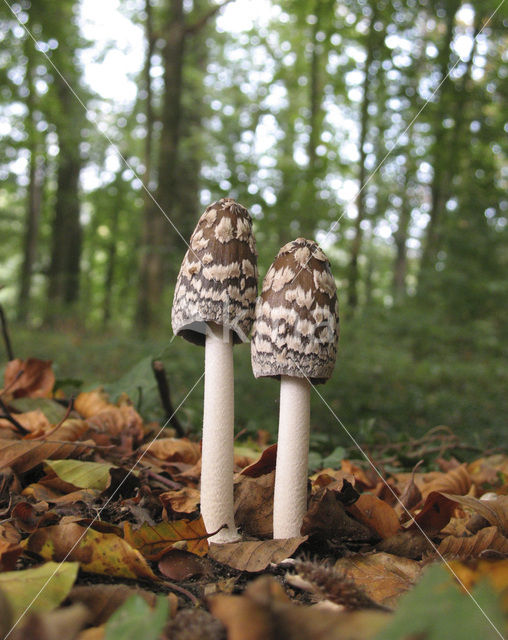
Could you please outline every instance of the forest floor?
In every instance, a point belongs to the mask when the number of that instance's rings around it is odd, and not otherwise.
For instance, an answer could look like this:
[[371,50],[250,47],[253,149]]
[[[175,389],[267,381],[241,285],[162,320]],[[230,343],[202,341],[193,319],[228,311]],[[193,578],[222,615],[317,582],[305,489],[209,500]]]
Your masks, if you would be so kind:
[[[137,638],[260,640],[278,638],[314,640],[501,638],[508,630],[508,456],[502,451],[461,463],[446,446],[446,456],[434,455],[433,464],[408,470],[393,465],[378,476],[375,450],[369,463],[346,458],[309,476],[309,505],[299,538],[272,540],[272,503],[276,446],[256,446],[250,441],[235,448],[235,518],[244,539],[225,545],[210,544],[199,511],[200,443],[142,418],[126,395],[113,404],[101,390],[82,392],[71,402],[56,386],[51,363],[35,359],[10,361],[5,371],[0,424],[0,638],[51,640],[123,640]],[[436,433],[428,441],[435,449]]]

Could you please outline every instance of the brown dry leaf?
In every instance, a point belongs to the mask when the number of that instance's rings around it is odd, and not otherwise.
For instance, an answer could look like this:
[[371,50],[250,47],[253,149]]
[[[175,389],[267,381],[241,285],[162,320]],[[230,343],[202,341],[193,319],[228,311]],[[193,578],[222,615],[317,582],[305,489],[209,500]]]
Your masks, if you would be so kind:
[[181,581],[190,579],[190,578],[204,573],[203,561],[194,554],[178,549],[172,549],[165,554],[159,561],[158,566],[159,571],[167,578],[174,581]]
[[471,496],[453,495],[448,493],[440,492],[443,496],[460,504],[465,507],[467,507],[484,517],[491,525],[496,526],[503,535],[508,536],[508,496],[499,496],[495,499],[491,500],[481,500]]
[[449,565],[452,571],[456,574],[467,589],[471,591],[478,583],[486,579],[500,596],[505,614],[508,614],[508,559],[501,559],[494,562],[487,560],[480,560],[472,564],[470,563],[465,564],[459,561],[451,561]]
[[90,446],[95,444],[89,441],[72,443],[61,441],[42,441],[24,440],[16,441],[0,439],[0,468],[6,467],[10,467],[17,473],[23,473],[31,469],[47,459],[63,459],[73,457],[78,457],[86,452],[90,452]]
[[74,504],[75,502],[82,501],[89,505],[100,495],[100,491],[88,489],[72,490],[67,493],[39,482],[27,486],[20,494],[24,496],[30,496],[39,501],[44,501],[53,504]]
[[88,392],[82,392],[75,398],[74,405],[74,409],[85,419],[92,417],[101,411],[109,409],[112,405],[108,402],[108,396],[101,388]]
[[342,502],[340,492],[324,488],[312,496],[308,510],[304,518],[301,531],[305,535],[311,535],[327,539],[343,539],[368,540],[372,538],[372,532],[368,527],[348,515]]
[[154,607],[156,600],[156,594],[146,590],[121,584],[117,585],[95,584],[94,585],[74,586],[68,597],[71,603],[80,603],[86,606],[90,612],[89,624],[98,626],[108,621],[111,615],[130,597],[135,594],[140,595],[146,601],[149,606]]
[[255,478],[242,474],[236,476],[234,487],[234,499],[235,521],[244,533],[257,537],[267,537],[273,535],[273,498],[275,471]]
[[4,389],[6,389],[7,393],[15,398],[24,397],[50,397],[55,383],[55,377],[51,367],[52,361],[45,361],[34,358],[30,358],[26,360],[17,359],[9,361],[5,370],[4,377]]
[[0,538],[0,572],[9,571],[13,571],[15,568],[17,559],[21,554],[23,550],[22,546],[19,544],[10,542],[1,537]]
[[33,505],[27,502],[18,502],[11,512],[11,519],[19,530],[30,533],[36,530],[41,526],[57,522],[59,517],[54,513],[46,511],[48,506],[46,503],[41,503],[42,508]]
[[258,460],[246,467],[241,471],[241,475],[244,475],[255,478],[270,473],[275,470],[277,450],[277,444],[273,444],[265,449]]
[[164,492],[159,495],[159,498],[165,509],[171,513],[191,514],[192,513],[199,510],[200,498],[200,491],[191,487],[185,487],[179,490],[172,490]]
[[496,454],[471,462],[468,466],[468,471],[474,483],[478,486],[485,490],[495,489],[497,493],[508,494],[508,456],[503,454]]
[[389,607],[393,607],[400,595],[412,587],[420,575],[422,568],[420,564],[414,560],[380,552],[368,555],[359,554],[339,559],[334,566],[335,570],[343,574],[347,579],[351,580],[367,594],[370,598],[379,604]]
[[394,509],[385,502],[370,494],[364,492],[355,503],[347,507],[347,511],[356,519],[364,524],[377,533],[381,538],[386,539],[396,534],[400,529],[399,519]]
[[149,455],[156,457],[161,460],[177,462],[183,462],[194,466],[201,457],[201,449],[199,444],[191,441],[186,438],[162,438],[148,444],[144,445],[140,448],[141,453],[146,451]]
[[127,431],[139,441],[143,438],[144,434],[142,418],[131,404],[123,402],[118,407],[108,401],[108,395],[101,389],[97,389],[92,391],[79,394],[75,400],[74,407],[86,420],[89,426],[94,430],[100,432],[104,432],[111,436],[115,436]]
[[427,497],[421,511],[414,517],[413,522],[406,530],[412,530],[423,531],[428,534],[438,533],[448,524],[455,510],[457,503],[446,497],[445,495],[438,492],[431,492]]
[[451,493],[461,495],[466,495],[471,488],[472,482],[470,475],[467,469],[467,465],[465,463],[457,467],[446,473],[441,473],[435,476],[433,480],[424,486],[421,491],[423,500],[426,500],[430,493],[437,491]]
[[280,638],[295,640],[371,640],[389,620],[389,614],[374,611],[344,612],[325,610],[315,607],[304,607],[288,602],[287,598],[274,578],[264,575],[249,585],[243,596],[218,595],[209,599],[210,612],[226,626],[229,640],[276,640]]
[[307,536],[294,538],[220,544],[211,543],[209,555],[212,559],[242,571],[255,572],[263,570],[271,563],[278,563],[292,555],[296,550],[307,538]]
[[76,636],[87,623],[89,614],[87,608],[80,604],[77,604],[69,607],[62,607],[49,612],[39,613],[29,613],[21,619],[20,623],[9,637],[13,640],[75,640]]
[[481,530],[473,536],[465,537],[448,536],[443,539],[440,544],[438,550],[442,556],[448,558],[452,557],[464,559],[481,556],[486,551],[493,551],[499,554],[508,556],[508,538],[500,534],[496,526],[491,526]]
[[394,555],[409,558],[416,560],[420,559],[423,555],[434,552],[435,548],[429,540],[418,531],[401,531],[393,536],[382,541],[376,545],[376,551],[382,551]]
[[162,522],[154,526],[145,523],[137,529],[133,528],[131,523],[124,522],[124,538],[132,547],[138,550],[148,559],[153,561],[158,560],[177,543],[181,550],[184,541],[186,550],[200,556],[205,555],[208,551],[207,533],[202,518],[195,520],[182,520],[170,522]]
[[378,480],[377,476],[375,481],[368,477],[367,473],[360,467],[352,462],[346,459],[341,461],[341,470],[346,474],[354,476],[355,480],[355,487],[361,491],[367,489],[373,489],[376,485]]
[[46,559],[59,562],[65,559],[79,562],[83,571],[122,578],[158,580],[139,551],[133,548],[124,540],[115,534],[103,533],[72,523],[47,527],[39,529],[26,540],[26,549],[36,553]]
[[[12,415],[26,430],[32,433],[42,434],[50,430],[52,426],[44,414],[39,408],[35,410],[19,414],[13,413]],[[7,428],[14,429],[12,423],[6,419],[2,418],[0,421],[0,428]]]

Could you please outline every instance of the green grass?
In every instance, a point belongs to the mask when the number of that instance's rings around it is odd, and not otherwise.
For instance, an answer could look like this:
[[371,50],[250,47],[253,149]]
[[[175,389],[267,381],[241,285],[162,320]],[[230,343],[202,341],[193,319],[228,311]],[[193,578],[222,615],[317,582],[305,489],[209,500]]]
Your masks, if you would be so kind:
[[[328,383],[317,387],[312,397],[312,444],[325,455],[340,445],[349,447],[352,443],[344,427],[360,442],[374,443],[385,438],[396,441],[419,436],[437,425],[446,425],[465,440],[484,448],[492,444],[502,444],[500,438],[505,431],[508,412],[506,349],[490,325],[464,328],[434,324],[418,324],[407,317],[365,315],[353,321],[343,320],[337,363],[333,376]],[[76,331],[52,332],[11,326],[11,336],[16,356],[25,358],[30,356],[53,360],[57,378],[83,381],[80,388],[85,389],[102,384],[113,396],[127,392],[146,419],[161,419],[163,415],[150,365],[150,359],[162,357],[168,371],[174,406],[181,402],[203,372],[204,350],[163,332],[144,337],[131,333],[103,333]],[[258,429],[264,429],[276,436],[278,416],[278,383],[271,379],[255,380],[251,374],[249,345],[235,347],[236,429],[255,434]],[[203,387],[202,380],[190,394],[178,414],[185,426],[198,434],[200,428]]]

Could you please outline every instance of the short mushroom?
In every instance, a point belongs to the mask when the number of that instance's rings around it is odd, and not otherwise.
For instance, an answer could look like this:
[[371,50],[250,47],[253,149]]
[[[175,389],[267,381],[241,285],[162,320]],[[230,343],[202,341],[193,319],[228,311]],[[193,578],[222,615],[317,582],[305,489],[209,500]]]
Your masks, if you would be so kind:
[[201,511],[207,531],[211,533],[225,525],[227,526],[209,539],[214,542],[229,542],[239,538],[234,523],[233,498],[234,390],[233,361],[233,345],[247,340],[253,323],[257,293],[257,256],[250,215],[247,209],[227,197],[210,205],[201,217],[192,236],[178,276],[172,308],[172,325],[174,333],[193,343],[205,346],[205,378],[203,424],[201,488]]
[[251,345],[252,366],[255,377],[272,377],[280,379],[280,409],[274,497],[273,532],[274,538],[298,537],[307,506],[308,453],[310,418],[310,384],[324,383],[331,376],[335,364],[338,338],[338,317],[336,285],[326,256],[314,241],[298,238],[281,249],[267,273],[257,305]]

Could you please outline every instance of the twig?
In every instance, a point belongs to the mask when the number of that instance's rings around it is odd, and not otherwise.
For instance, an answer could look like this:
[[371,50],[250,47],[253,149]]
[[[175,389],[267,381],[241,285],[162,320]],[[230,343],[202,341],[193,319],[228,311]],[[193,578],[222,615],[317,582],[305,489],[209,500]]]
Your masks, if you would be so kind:
[[63,424],[69,416],[73,408],[73,402],[75,398],[71,397],[68,404],[66,412],[62,418],[51,430],[46,433],[44,433],[38,436],[31,439],[35,441],[40,440],[46,440],[50,436],[54,434]]
[[10,361],[14,360],[14,356],[10,339],[5,315],[2,304],[0,307],[0,319],[2,331],[3,338],[9,362]]
[[157,383],[160,399],[163,407],[166,413],[167,418],[179,437],[185,436],[185,432],[175,413],[171,400],[169,385],[164,365],[160,360],[154,360],[152,363],[152,368]]
[[28,430],[15,419],[4,402],[0,396],[0,406],[4,413],[3,415],[0,415],[0,417],[5,419],[9,421],[16,429],[21,435],[26,435],[31,432]]
[[161,475],[154,472],[150,470],[146,470],[146,475],[156,481],[159,482],[170,489],[174,490],[176,489],[180,489],[182,485],[180,484],[165,478]]
[[18,380],[24,373],[24,369],[20,369],[17,373],[15,377],[6,387],[1,390],[0,391],[0,397],[7,393]]

